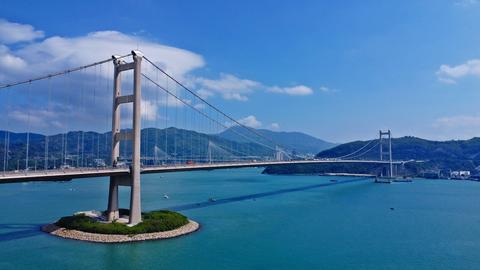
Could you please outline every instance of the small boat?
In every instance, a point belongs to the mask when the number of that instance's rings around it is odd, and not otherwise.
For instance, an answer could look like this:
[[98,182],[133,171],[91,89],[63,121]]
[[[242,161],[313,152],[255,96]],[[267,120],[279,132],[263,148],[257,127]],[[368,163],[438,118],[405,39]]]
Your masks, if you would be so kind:
[[169,199],[169,196],[166,194],[165,193],[163,197],[166,199]]
[[209,198],[208,201],[211,202],[216,202],[216,199],[214,198]]

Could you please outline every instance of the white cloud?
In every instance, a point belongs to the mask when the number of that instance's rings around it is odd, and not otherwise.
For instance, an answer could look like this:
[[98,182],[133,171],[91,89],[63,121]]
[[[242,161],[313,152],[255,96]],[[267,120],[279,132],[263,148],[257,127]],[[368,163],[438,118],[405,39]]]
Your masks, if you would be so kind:
[[248,97],[239,93],[227,93],[223,94],[223,97],[228,100],[246,101],[248,100]]
[[8,70],[8,69],[12,71],[20,71],[24,70],[27,66],[27,64],[22,58],[12,55],[9,48],[7,46],[3,45],[0,44],[0,70]]
[[480,76],[480,59],[472,59],[462,64],[455,66],[446,65],[446,64],[440,66],[439,70],[436,73],[440,81],[442,82],[451,84],[456,82],[457,79],[468,76]]
[[271,130],[279,130],[280,126],[278,123],[271,123],[269,127]]
[[74,130],[71,119],[74,119],[79,122],[92,122],[91,116],[85,114],[83,110],[73,109],[72,105],[51,102],[51,104],[42,104],[41,107],[26,107],[25,104],[11,104],[9,111],[5,112],[6,118],[9,123],[8,129],[12,131],[23,132],[28,131],[32,132],[55,133],[59,131],[65,132],[65,129]]
[[244,118],[238,120],[238,122],[246,126],[253,128],[258,128],[262,126],[262,123],[256,119],[256,117],[252,115],[251,115]]
[[197,91],[197,93],[201,98],[206,99],[215,95],[213,92],[203,89],[201,89]]
[[313,90],[310,88],[306,86],[302,85],[296,85],[298,86],[288,87],[280,87],[276,86],[270,87],[267,88],[267,91],[276,93],[280,93],[290,95],[302,96],[307,95],[313,94]]
[[[223,73],[216,79],[192,76],[190,72],[205,66],[205,62],[202,56],[189,51],[156,43],[134,35],[129,35],[116,31],[102,31],[92,32],[84,36],[70,37],[53,36],[39,41],[34,39],[43,37],[43,32],[35,31],[32,26],[12,23],[3,20],[4,26],[4,31],[13,32],[17,29],[30,29],[31,34],[29,39],[19,37],[14,40],[28,40],[32,42],[20,47],[6,47],[6,41],[0,41],[0,78],[8,78],[10,82],[23,79],[42,74],[54,72],[67,68],[84,65],[103,59],[107,59],[113,54],[123,55],[130,52],[132,48],[139,48],[150,60],[159,60],[155,63],[190,87],[197,89],[197,93],[203,98],[208,98],[218,95],[228,100],[247,101],[248,95],[257,90],[268,90],[289,95],[308,95],[314,92],[309,87],[302,85],[287,87],[270,87],[256,81],[238,77],[231,74]],[[104,68],[100,73],[105,77],[110,77],[112,72]],[[149,72],[150,77],[156,78],[155,74]],[[91,68],[85,72],[94,72]]]
[[[159,118],[163,118],[158,115],[164,112],[160,110],[163,106],[167,106],[171,108],[180,107],[185,106],[184,102],[190,105],[192,102],[188,99],[183,99],[183,102],[179,101],[179,100],[169,95],[168,98],[168,102],[163,99],[156,102],[152,99],[146,99],[142,98],[142,109],[141,114],[143,119],[149,121],[153,121]],[[133,109],[132,106],[127,106],[128,113],[131,115]],[[193,107],[195,107],[198,105],[204,105],[202,104],[198,104]]]
[[438,78],[440,82],[447,84],[455,84],[456,82],[455,80],[448,78],[444,78],[440,77]]
[[330,89],[329,88],[325,86],[322,86],[318,89],[323,92],[328,92],[332,90]]
[[269,92],[277,93],[295,96],[303,96],[313,94],[313,90],[305,85],[298,85],[290,87],[268,86],[254,80],[242,79],[230,74],[221,73],[219,79],[196,78],[195,83],[201,88],[196,92],[204,99],[217,95],[221,95],[225,99],[230,100],[247,101],[248,97],[247,95],[252,93],[256,90],[265,90]]
[[[189,51],[160,44],[135,36],[128,35],[115,31],[105,31],[93,32],[83,36],[71,37],[65,37],[55,36],[36,41],[34,37],[44,37],[38,31],[34,31],[29,43],[19,46],[8,46],[13,39],[7,40],[0,34],[0,78],[2,84],[62,70],[68,68],[79,66],[110,58],[112,54],[125,54],[130,52],[132,48],[137,48],[152,60],[160,60],[155,63],[180,80],[184,80],[192,70],[203,67],[205,63],[202,56]],[[30,108],[24,108],[8,114],[16,122],[10,121],[9,128],[23,129],[27,126],[25,117],[30,115],[30,119],[46,132],[55,132],[45,123],[63,123],[70,128],[104,130],[103,119],[94,123],[84,119],[91,119],[108,112],[111,105],[111,91],[107,90],[113,72],[111,62],[97,67],[68,75],[69,79],[53,79],[52,83],[54,91],[58,90],[52,98],[51,103],[59,108],[54,109],[60,113],[47,116],[41,108],[45,102],[37,102],[29,105]],[[158,104],[148,97],[150,92],[159,90],[147,84],[144,88],[142,115],[143,119],[150,121],[154,120],[159,109],[159,105],[171,107],[184,107],[182,103],[171,96],[161,99]],[[96,105],[78,115],[73,115],[70,109],[66,109],[66,104],[79,103],[81,92],[89,90],[97,88],[96,98]],[[36,82],[34,86],[37,91],[46,93],[48,82]],[[131,73],[126,73],[123,81],[125,85],[125,91],[131,91]],[[19,24],[6,24],[2,21],[3,27],[0,31],[16,31]],[[164,82],[165,78],[153,73],[144,62],[145,70],[152,78]],[[126,106],[124,112],[127,118],[131,116],[128,112],[131,106]],[[75,123],[67,124],[65,119],[76,119]],[[27,37],[17,37],[17,41],[27,41]],[[59,91],[66,87],[70,91]],[[96,79],[102,75],[105,79]],[[34,118],[45,118],[43,121]],[[185,99],[188,104],[192,100]],[[50,125],[54,129],[58,125]]]
[[52,124],[60,127],[62,126],[54,119],[58,116],[54,112],[44,109],[29,109],[25,110],[25,108],[18,108],[8,113],[8,117],[14,121],[18,121],[22,123],[31,127],[39,127],[43,128],[47,126]]
[[251,80],[245,79],[241,79],[235,76],[230,74],[226,74],[222,73],[219,79],[215,79],[197,78],[196,82],[201,88],[199,91],[203,97],[209,97],[218,94],[224,98],[230,100],[234,100],[245,101],[249,98],[245,95],[252,92],[256,89],[261,87],[263,85],[261,83]]
[[[269,87],[259,82],[224,73],[215,79],[194,76],[192,72],[205,66],[205,62],[202,56],[190,51],[160,44],[138,36],[125,34],[117,31],[99,31],[73,37],[53,36],[45,38],[43,33],[28,25],[13,23],[0,19],[0,78],[1,84],[25,79],[91,63],[108,58],[113,54],[128,54],[132,48],[137,48],[157,64],[181,82],[195,90],[203,99],[218,95],[225,99],[244,101],[248,100],[248,96],[258,90],[267,91]],[[103,131],[109,127],[108,113],[111,109],[111,89],[113,65],[108,63],[71,74],[64,77],[56,77],[51,80],[40,81],[31,84],[39,95],[35,95],[33,102],[24,108],[8,115],[18,122],[10,121],[9,128],[25,129],[25,115],[21,111],[30,112],[30,117],[42,117],[46,121],[34,120],[44,127],[44,132],[54,132],[61,126],[54,124],[48,125],[48,123],[63,123],[61,128],[76,129],[87,129]],[[162,107],[186,107],[181,102],[170,96],[161,95],[159,100],[152,99],[158,89],[145,80],[146,83],[142,91],[144,102],[142,113],[145,120],[152,121],[157,113],[162,113]],[[198,103],[195,98],[177,91],[184,91],[170,82],[166,88],[198,109],[203,109],[204,105]],[[288,87],[277,87],[282,93],[290,95],[305,95],[313,91],[309,88],[302,85]],[[167,81],[164,75],[156,74],[144,61],[144,67],[142,71],[155,81],[163,83]],[[46,105],[47,89],[53,89],[52,102],[56,114],[46,115],[43,110]],[[132,89],[131,83],[132,75],[126,72],[122,85],[125,94]],[[262,125],[253,115],[244,119],[246,124],[257,127]],[[7,110],[0,100],[0,113],[7,115]],[[21,107],[22,98],[18,98],[12,105]],[[90,121],[98,115],[102,115],[102,121]],[[27,89],[22,86],[12,89],[11,94],[18,90]],[[83,106],[81,111],[71,110],[75,106]],[[129,112],[128,106],[122,110],[122,115]],[[22,95],[17,92],[11,95]]]
[[31,76],[34,71],[43,73],[57,71],[69,67],[73,67],[88,64],[103,59],[107,59],[113,54],[117,54],[122,55],[130,52],[132,48],[139,48],[149,59],[158,60],[157,64],[174,76],[181,79],[188,73],[193,70],[204,66],[205,62],[201,56],[186,50],[163,45],[115,31],[101,31],[89,33],[85,36],[75,37],[64,37],[54,36],[38,42],[33,42],[17,50],[8,50],[2,49],[0,52],[0,60],[8,57],[17,59],[16,61],[25,63],[24,68],[28,65],[28,69],[18,69],[16,74],[11,74],[11,71],[1,68],[0,73],[6,73],[11,75],[24,76]]
[[39,31],[35,30],[33,26],[26,24],[13,23],[3,19],[0,19],[0,43],[7,44],[11,44],[19,42],[27,41],[31,41],[40,38],[44,37],[43,31]]

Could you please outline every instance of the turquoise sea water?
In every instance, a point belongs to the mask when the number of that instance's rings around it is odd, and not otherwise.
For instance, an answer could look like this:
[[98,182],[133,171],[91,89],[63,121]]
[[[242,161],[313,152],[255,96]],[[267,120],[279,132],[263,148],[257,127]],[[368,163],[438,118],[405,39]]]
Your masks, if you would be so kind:
[[[227,170],[160,174],[142,176],[142,201],[144,210],[171,208],[178,210],[201,224],[201,230],[190,235],[170,240],[125,244],[96,244],[56,238],[39,231],[39,226],[79,210],[102,209],[106,207],[108,179],[77,180],[64,183],[35,183],[0,185],[0,269],[480,269],[480,183],[467,181],[417,180],[412,183],[376,184],[369,180],[326,186],[333,178],[343,182],[354,178],[309,176],[273,176],[260,174],[260,169],[234,169]],[[126,189],[121,191],[122,206],[126,206],[128,194]],[[215,203],[208,202],[208,198],[217,198]],[[164,199],[163,194],[168,194],[169,199]]]

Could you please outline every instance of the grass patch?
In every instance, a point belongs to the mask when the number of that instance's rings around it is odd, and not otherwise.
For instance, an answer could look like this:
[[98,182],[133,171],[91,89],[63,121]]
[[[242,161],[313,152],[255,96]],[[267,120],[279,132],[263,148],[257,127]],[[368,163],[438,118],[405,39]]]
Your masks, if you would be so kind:
[[93,218],[82,215],[76,215],[63,217],[54,224],[67,229],[77,230],[85,232],[104,234],[111,234],[132,235],[146,233],[160,232],[173,230],[189,223],[188,218],[179,213],[166,210],[162,210],[160,211],[155,211],[142,213],[142,222],[134,226],[130,227],[124,224],[114,222],[112,223],[103,223],[99,222]]

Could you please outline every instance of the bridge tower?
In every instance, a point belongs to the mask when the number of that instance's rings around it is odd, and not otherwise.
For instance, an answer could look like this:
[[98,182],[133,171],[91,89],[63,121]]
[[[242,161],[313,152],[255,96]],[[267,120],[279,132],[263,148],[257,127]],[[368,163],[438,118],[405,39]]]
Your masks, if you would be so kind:
[[212,143],[209,139],[208,143],[207,156],[208,160],[208,164],[212,164]]
[[[113,168],[117,166],[120,152],[120,141],[127,140],[132,140],[132,158],[129,175],[125,176],[110,176],[109,198],[107,212],[108,214],[108,220],[112,221],[119,218],[118,186],[129,186],[131,189],[129,225],[135,225],[141,222],[141,204],[140,181],[140,160],[141,126],[141,63],[144,55],[138,51],[132,51],[133,62],[128,63],[116,56],[112,56],[114,67],[113,102],[112,117],[112,146],[111,159]],[[120,128],[120,104],[133,103],[133,130],[122,132]],[[121,95],[121,77],[122,71],[133,70],[133,95]]]
[[[380,130],[379,133],[379,138],[380,156],[380,160],[383,161],[385,156],[386,155],[387,155],[387,159],[389,162],[389,166],[388,177],[392,178],[393,176],[393,168],[392,151],[391,136],[391,132],[390,130],[384,131]],[[388,152],[384,152],[384,143],[388,148]]]
[[283,153],[280,147],[279,146],[275,146],[275,160],[278,161],[282,161],[283,159]]

